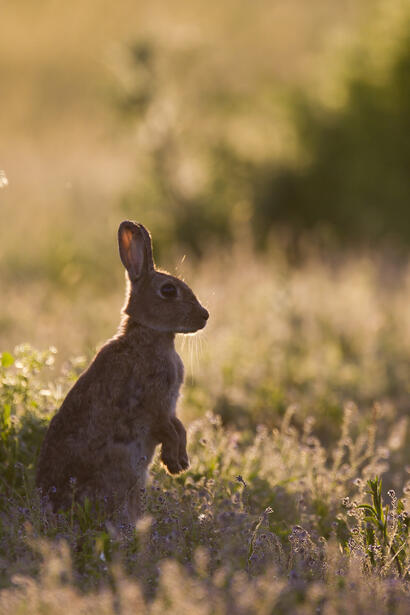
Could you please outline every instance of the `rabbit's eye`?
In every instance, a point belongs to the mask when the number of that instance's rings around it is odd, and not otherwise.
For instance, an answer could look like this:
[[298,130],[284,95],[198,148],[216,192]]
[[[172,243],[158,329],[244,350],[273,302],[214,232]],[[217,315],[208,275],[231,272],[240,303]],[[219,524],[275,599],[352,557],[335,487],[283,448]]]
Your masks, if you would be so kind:
[[175,285],[171,283],[165,283],[161,288],[160,290],[161,294],[164,298],[173,298],[177,296],[177,289]]

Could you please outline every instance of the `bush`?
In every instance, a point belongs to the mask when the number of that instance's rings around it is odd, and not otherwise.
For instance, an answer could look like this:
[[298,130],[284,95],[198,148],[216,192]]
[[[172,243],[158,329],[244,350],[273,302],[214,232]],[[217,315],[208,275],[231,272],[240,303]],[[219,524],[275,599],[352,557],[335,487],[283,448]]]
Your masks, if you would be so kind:
[[[409,186],[408,175],[410,114],[410,41],[408,34],[410,19],[408,9],[398,2],[390,13],[382,2],[355,43],[346,49],[342,73],[337,78],[331,65],[327,81],[337,81],[333,88],[344,93],[343,102],[327,106],[304,89],[287,87],[271,74],[261,71],[247,74],[247,63],[238,56],[236,69],[244,80],[239,91],[236,79],[221,79],[221,67],[209,45],[197,43],[185,48],[167,46],[154,38],[136,41],[129,51],[127,88],[122,92],[120,108],[124,115],[134,121],[139,135],[135,186],[124,199],[121,208],[123,213],[134,218],[143,217],[155,233],[163,250],[169,248],[171,242],[179,242],[198,254],[211,242],[228,244],[244,226],[253,228],[258,247],[265,245],[270,233],[284,228],[295,239],[308,230],[326,231],[331,242],[350,243],[390,241],[410,242]],[[229,64],[230,58],[223,56],[219,62]],[[182,79],[184,88],[174,87]],[[253,53],[247,49],[238,53]]]

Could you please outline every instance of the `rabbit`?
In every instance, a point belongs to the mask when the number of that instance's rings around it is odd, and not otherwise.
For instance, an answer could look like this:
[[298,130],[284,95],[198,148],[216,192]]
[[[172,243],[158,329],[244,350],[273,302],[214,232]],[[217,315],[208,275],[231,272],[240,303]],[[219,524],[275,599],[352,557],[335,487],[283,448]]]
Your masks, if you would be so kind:
[[152,252],[151,236],[143,225],[126,220],[119,225],[118,240],[120,257],[127,273],[127,296],[122,312],[122,319],[117,334],[102,347],[68,393],[61,407],[51,421],[40,451],[36,477],[36,483],[54,511],[70,507],[74,489],[75,497],[83,501],[86,497],[95,502],[102,502],[107,515],[132,524],[141,514],[141,499],[146,483],[148,468],[157,445],[162,444],[161,460],[171,474],[177,474],[188,468],[189,463],[186,448],[186,430],[176,415],[176,405],[184,375],[183,363],[174,346],[175,333],[193,333],[205,327],[210,314],[199,302],[190,288],[182,280],[155,268]]

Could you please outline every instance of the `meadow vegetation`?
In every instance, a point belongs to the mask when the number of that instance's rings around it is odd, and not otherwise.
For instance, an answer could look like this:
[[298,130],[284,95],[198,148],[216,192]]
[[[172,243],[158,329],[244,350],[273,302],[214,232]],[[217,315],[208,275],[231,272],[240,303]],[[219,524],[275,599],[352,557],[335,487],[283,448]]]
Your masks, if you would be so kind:
[[[97,0],[60,2],[3,1],[0,22],[1,149],[0,158],[0,613],[28,615],[98,613],[259,614],[407,614],[410,609],[410,422],[410,293],[408,180],[409,88],[408,3],[397,0],[257,2],[208,2],[138,3],[128,0],[102,5]],[[34,486],[36,460],[48,422],[97,348],[117,330],[124,293],[124,274],[116,248],[116,230],[123,217],[142,221],[152,231],[157,264],[185,278],[212,315],[204,332],[176,340],[187,370],[179,414],[188,428],[189,470],[176,478],[168,475],[156,457],[144,498],[146,512],[135,528],[115,527],[87,502],[78,502],[73,480],[71,510],[50,516]]]
[[[410,277],[406,269],[383,282],[383,269],[367,258],[329,265],[312,256],[299,271],[289,266],[276,255],[259,261],[241,248],[238,253],[210,258],[191,274],[213,317],[203,335],[180,340],[188,373],[180,413],[188,428],[190,470],[177,478],[169,477],[156,459],[145,497],[145,514],[135,529],[119,530],[76,500],[74,481],[72,509],[53,517],[44,513],[34,485],[34,470],[39,448],[48,421],[85,364],[85,356],[55,366],[56,349],[41,353],[23,345],[1,355],[1,540],[1,607],[4,612],[57,613],[69,608],[71,614],[92,608],[107,612],[143,612],[254,613],[344,612],[346,600],[352,613],[404,613],[408,611],[410,469],[408,416],[410,348],[408,317]],[[376,479],[383,475],[383,490]]]

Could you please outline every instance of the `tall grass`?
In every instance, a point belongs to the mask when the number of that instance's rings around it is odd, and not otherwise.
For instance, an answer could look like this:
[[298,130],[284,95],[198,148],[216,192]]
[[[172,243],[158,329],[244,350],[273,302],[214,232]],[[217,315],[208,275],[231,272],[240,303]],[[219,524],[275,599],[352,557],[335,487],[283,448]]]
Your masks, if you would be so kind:
[[[50,369],[54,353],[36,353],[24,347],[2,355],[1,382],[2,424],[0,526],[1,585],[0,612],[41,613],[79,613],[91,609],[100,612],[129,612],[138,608],[153,614],[165,608],[172,613],[263,613],[343,612],[346,599],[352,612],[405,613],[410,597],[407,591],[409,552],[408,521],[410,482],[404,482],[399,492],[381,493],[381,481],[373,478],[388,468],[386,447],[377,444],[376,423],[355,434],[356,408],[346,406],[341,434],[332,448],[326,450],[313,432],[313,422],[308,417],[300,431],[294,427],[290,409],[274,431],[260,425],[255,434],[223,427],[220,417],[210,413],[190,424],[189,435],[190,470],[176,479],[168,476],[156,459],[145,497],[145,515],[134,528],[117,528],[76,499],[74,482],[71,509],[53,516],[43,511],[39,494],[32,488],[35,459],[51,408],[61,397],[60,387],[44,389],[40,370]],[[66,387],[73,376],[66,373],[60,381]]]
[[[212,320],[202,336],[180,340],[188,374],[180,413],[189,427],[190,470],[176,479],[168,476],[156,459],[145,497],[145,515],[135,528],[115,528],[85,503],[77,502],[74,483],[71,510],[52,516],[43,511],[33,478],[37,454],[48,421],[86,362],[86,358],[55,364],[55,349],[41,353],[24,346],[2,352],[0,373],[1,445],[0,556],[2,562],[0,607],[5,611],[58,613],[63,608],[73,614],[93,607],[107,613],[132,610],[207,613],[311,612],[344,613],[346,600],[357,613],[405,613],[408,608],[409,498],[408,368],[410,352],[408,321],[409,277],[405,267],[386,274],[385,264],[363,256],[328,264],[312,254],[301,269],[290,268],[279,253],[259,260],[241,244],[236,253],[216,254],[198,269],[184,272],[210,308]],[[56,340],[70,336],[78,322],[63,329],[55,328]],[[81,329],[84,306],[73,307]],[[67,309],[73,297],[64,298]]]
[[[296,268],[288,265],[280,250],[273,254],[255,257],[242,240],[233,251],[215,253],[198,266],[187,260],[169,269],[183,275],[210,309],[211,318],[205,331],[200,336],[181,338],[178,343],[184,359],[187,373],[182,411],[187,420],[202,416],[204,409],[218,412],[225,422],[244,428],[252,428],[259,423],[276,426],[289,405],[294,405],[296,423],[301,425],[308,414],[315,417],[317,431],[326,443],[333,442],[340,426],[344,404],[351,400],[360,407],[360,428],[378,416],[384,427],[384,437],[392,443],[394,459],[409,443],[408,411],[410,350],[409,323],[410,280],[408,264],[394,265],[387,255],[341,255],[333,262],[326,262],[326,255],[307,253],[304,264]],[[73,356],[84,355],[88,361],[97,347],[115,332],[118,325],[124,290],[123,268],[119,260],[114,236],[105,257],[108,266],[94,264],[111,288],[95,285],[90,274],[89,289],[85,283],[60,288],[45,281],[31,281],[28,285],[9,283],[6,303],[2,307],[3,328],[2,346],[9,350],[22,339],[36,346],[55,346],[60,350],[56,357],[58,365]],[[410,462],[406,453],[404,459],[397,459],[397,468]]]

